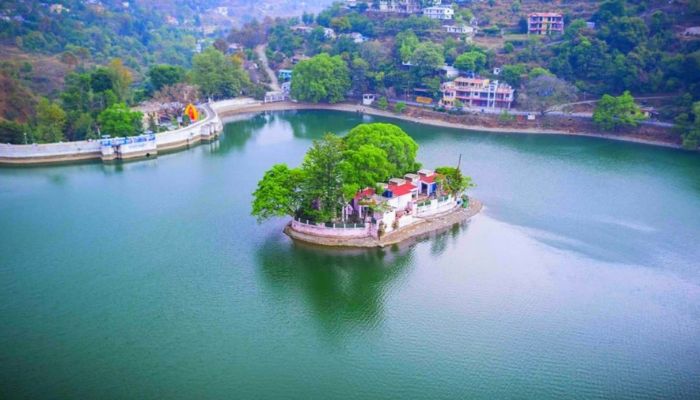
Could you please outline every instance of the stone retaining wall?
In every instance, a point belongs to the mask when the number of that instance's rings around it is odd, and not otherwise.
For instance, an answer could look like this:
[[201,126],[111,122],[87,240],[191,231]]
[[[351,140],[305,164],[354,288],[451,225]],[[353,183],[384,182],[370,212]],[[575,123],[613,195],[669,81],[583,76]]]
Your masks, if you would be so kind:
[[290,222],[291,229],[305,234],[323,236],[333,238],[359,238],[371,236],[371,225],[366,223],[364,227],[351,228],[337,227],[327,227],[323,225],[312,224],[299,221],[295,219]]

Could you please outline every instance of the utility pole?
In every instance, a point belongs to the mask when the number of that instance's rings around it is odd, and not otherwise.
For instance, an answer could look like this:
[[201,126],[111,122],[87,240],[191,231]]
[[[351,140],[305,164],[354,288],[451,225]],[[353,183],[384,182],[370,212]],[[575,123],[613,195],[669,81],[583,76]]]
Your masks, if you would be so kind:
[[461,161],[462,155],[460,152],[459,156],[457,168],[459,170],[461,165]]

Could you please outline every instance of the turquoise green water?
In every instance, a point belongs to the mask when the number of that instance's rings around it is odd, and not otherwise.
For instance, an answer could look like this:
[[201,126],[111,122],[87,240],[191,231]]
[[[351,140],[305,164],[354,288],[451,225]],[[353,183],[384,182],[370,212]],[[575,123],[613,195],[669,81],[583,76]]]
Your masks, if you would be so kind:
[[147,161],[114,166],[88,164],[46,168],[0,169],[0,398],[298,398],[414,398],[418,399],[491,398],[585,399],[594,398],[697,398],[700,393],[700,156],[682,152],[594,139],[541,136],[480,134],[398,123],[420,143],[419,157],[426,167],[455,163],[463,153],[463,167],[479,185],[472,194],[485,202],[486,210],[467,224],[408,247],[369,251],[337,252],[297,245],[282,234],[283,218],[258,225],[249,215],[250,194],[265,170],[278,161],[297,165],[311,141],[327,131],[343,133],[366,118],[329,111],[267,114],[228,124],[220,142]]

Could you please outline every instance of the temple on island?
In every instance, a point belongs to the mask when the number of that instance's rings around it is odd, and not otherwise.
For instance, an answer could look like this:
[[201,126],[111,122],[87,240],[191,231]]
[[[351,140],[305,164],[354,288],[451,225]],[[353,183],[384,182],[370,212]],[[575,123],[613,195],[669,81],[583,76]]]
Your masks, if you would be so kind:
[[429,169],[422,169],[414,173],[409,173],[400,178],[393,178],[375,188],[369,187],[359,190],[353,198],[343,209],[341,222],[333,223],[316,223],[296,217],[289,226],[294,230],[310,235],[340,238],[357,238],[364,237],[380,239],[385,235],[424,221],[429,218],[449,213],[462,207],[464,199],[449,192],[443,187],[442,176]]

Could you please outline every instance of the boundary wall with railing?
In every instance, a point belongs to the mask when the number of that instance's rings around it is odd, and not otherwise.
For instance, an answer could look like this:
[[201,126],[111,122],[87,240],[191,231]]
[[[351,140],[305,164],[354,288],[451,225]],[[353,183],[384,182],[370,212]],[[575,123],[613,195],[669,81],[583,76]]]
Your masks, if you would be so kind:
[[299,232],[311,235],[340,238],[358,238],[367,237],[372,235],[372,224],[333,224],[330,226],[326,224],[317,224],[295,218],[291,222],[291,228]]
[[[103,159],[107,161],[113,159],[111,156],[104,159],[102,150],[105,140],[85,140],[81,141],[59,143],[18,145],[14,144],[0,144],[0,165],[35,165],[65,163],[87,160],[98,160]],[[217,113],[208,102],[198,106],[205,113],[206,117],[186,127],[170,131],[155,134],[156,151],[170,151],[189,147],[200,142],[214,139],[223,131],[223,124]],[[123,138],[108,139],[110,147],[112,142],[116,143],[120,140],[128,140]]]

